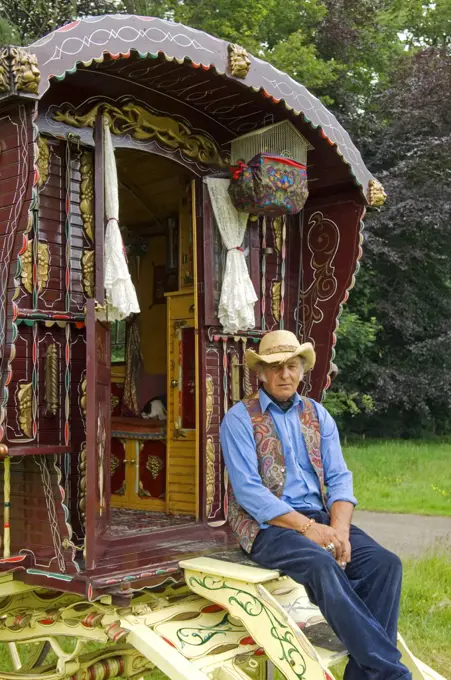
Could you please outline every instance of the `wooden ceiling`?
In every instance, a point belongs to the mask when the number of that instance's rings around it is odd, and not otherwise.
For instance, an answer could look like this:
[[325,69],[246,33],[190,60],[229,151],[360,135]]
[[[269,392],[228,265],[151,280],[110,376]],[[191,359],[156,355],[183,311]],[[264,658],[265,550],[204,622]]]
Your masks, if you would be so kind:
[[116,149],[116,159],[118,171],[120,218],[121,225],[138,232],[143,236],[164,232],[166,228],[166,218],[178,215],[180,200],[187,188],[190,180],[189,173],[176,163],[166,158],[133,149],[122,149]]

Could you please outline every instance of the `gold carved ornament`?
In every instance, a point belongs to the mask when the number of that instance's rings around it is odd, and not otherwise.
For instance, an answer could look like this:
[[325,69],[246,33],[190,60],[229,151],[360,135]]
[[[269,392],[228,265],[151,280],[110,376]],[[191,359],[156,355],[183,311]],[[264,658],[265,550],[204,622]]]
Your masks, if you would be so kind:
[[56,344],[53,343],[48,346],[45,359],[45,393],[46,411],[48,415],[55,416],[58,411],[59,401],[58,359],[58,353]]
[[84,250],[82,256],[83,287],[85,293],[88,298],[95,298],[95,250]]
[[30,94],[39,94],[40,73],[36,56],[19,47],[13,47],[11,50],[11,67],[16,90]]
[[146,468],[150,473],[153,480],[157,479],[160,473],[164,468],[164,461],[160,457],[153,455],[149,455],[146,464]]
[[21,256],[21,281],[23,286],[27,292],[32,293],[33,287],[32,267],[33,265],[33,241],[29,239],[25,252]]
[[229,66],[232,76],[244,79],[247,75],[250,69],[251,62],[246,49],[236,44],[229,43],[228,47],[229,55]]
[[[21,278],[22,284],[27,292],[32,293],[33,289],[33,277],[32,273],[33,263],[33,254],[34,240],[28,240],[27,249],[21,257]],[[45,288],[48,282],[49,274],[49,247],[47,243],[38,242],[38,252],[37,256],[38,260],[38,290],[41,291]]]
[[214,394],[214,390],[213,379],[209,374],[206,378],[206,431],[207,433],[210,427],[213,409],[213,404],[214,400],[213,396]]
[[204,164],[220,167],[228,167],[228,157],[222,153],[214,141],[206,135],[194,134],[187,124],[168,117],[158,115],[150,110],[132,102],[126,102],[119,107],[102,101],[94,106],[86,114],[80,114],[73,108],[58,109],[53,115],[54,120],[77,128],[94,127],[97,114],[103,114],[107,119],[111,132],[116,135],[128,134],[135,139],[142,141],[154,140],[173,150],[180,150],[187,158],[198,161]]
[[273,281],[271,288],[271,309],[273,317],[277,323],[280,321],[281,299],[281,281]]
[[33,416],[32,418],[33,400],[33,388],[32,383],[23,383],[19,385],[17,397],[19,412],[19,424],[22,431],[27,438],[32,438],[32,424]]
[[380,207],[384,205],[386,201],[387,196],[381,183],[377,180],[371,179],[368,186],[367,198],[368,202],[371,207]]
[[215,482],[215,446],[212,438],[208,436],[206,443],[206,456],[207,460],[206,475],[206,507],[207,517],[211,512],[214,500]]
[[274,245],[277,252],[280,256],[282,249],[282,217],[277,217],[273,219],[272,225],[274,237]]
[[94,239],[94,177],[93,154],[89,151],[85,151],[81,154],[80,167],[81,180],[80,191],[80,210],[82,218],[83,226],[86,235],[92,243]]
[[86,418],[87,402],[87,381],[86,377],[81,381],[80,392],[80,408],[84,418]]
[[39,189],[42,189],[46,183],[48,179],[49,174],[50,154],[50,149],[49,145],[47,141],[43,136],[39,136],[38,143],[38,151],[39,149],[38,161],[39,183],[38,182]]
[[45,289],[47,285],[49,277],[49,247],[47,243],[38,242],[38,290],[41,291]]
[[10,92],[9,64],[8,59],[9,53],[8,48],[3,48],[0,52],[0,92]]

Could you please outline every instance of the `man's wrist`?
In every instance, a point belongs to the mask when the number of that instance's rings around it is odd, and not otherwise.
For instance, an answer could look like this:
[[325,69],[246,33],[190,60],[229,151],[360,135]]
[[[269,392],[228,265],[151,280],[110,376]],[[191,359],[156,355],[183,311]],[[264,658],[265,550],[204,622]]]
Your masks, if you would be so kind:
[[295,530],[302,535],[306,535],[315,523],[315,521],[313,518],[311,519],[306,518],[306,522],[305,523],[304,521],[300,527]]

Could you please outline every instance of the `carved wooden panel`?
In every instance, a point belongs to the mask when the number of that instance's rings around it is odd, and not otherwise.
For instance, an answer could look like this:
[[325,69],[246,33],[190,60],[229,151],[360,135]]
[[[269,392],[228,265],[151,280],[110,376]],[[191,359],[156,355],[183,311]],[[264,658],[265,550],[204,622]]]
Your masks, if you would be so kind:
[[205,384],[202,389],[204,402],[202,406],[204,417],[203,427],[205,444],[203,453],[205,470],[205,511],[208,521],[221,521],[224,517],[225,476],[219,436],[221,422],[226,412],[246,394],[252,393],[257,387],[255,376],[244,366],[244,354],[247,348],[255,345],[253,337],[228,337],[217,334],[210,328],[207,332],[207,339],[205,347],[205,361],[206,371]]
[[40,269],[44,273],[46,263],[47,274],[45,281],[41,274],[37,291],[39,309],[47,312],[51,311],[81,313],[87,296],[92,292],[94,281],[93,236],[93,172],[92,151],[86,151],[74,144],[52,140],[41,142],[41,149],[46,144],[48,151],[48,167],[41,169],[45,181],[40,184],[38,218],[33,232],[41,248]]
[[353,285],[354,275],[361,252],[361,222],[366,208],[359,202],[357,192],[354,196],[318,201],[309,204],[305,214],[303,234],[302,257],[302,273],[299,299],[298,322],[298,332],[301,339],[311,341],[315,346],[317,357],[315,369],[305,379],[304,392],[316,399],[320,399],[322,390],[327,386],[333,347],[336,341],[335,330],[341,304],[347,299],[348,291]]
[[[28,247],[27,233],[31,230],[33,222],[32,202],[37,178],[35,171],[35,163],[37,152],[33,140],[33,126],[34,104],[25,105],[19,105],[12,112],[0,114],[0,135],[1,143],[0,166],[1,177],[0,188],[0,370],[0,403],[4,401],[4,392],[10,379],[9,371],[10,360],[14,355],[14,339],[15,335],[14,318],[17,313],[12,297],[20,293],[21,255],[26,254]],[[3,436],[3,413],[0,413],[0,441]],[[28,301],[31,294],[27,292],[23,295]]]

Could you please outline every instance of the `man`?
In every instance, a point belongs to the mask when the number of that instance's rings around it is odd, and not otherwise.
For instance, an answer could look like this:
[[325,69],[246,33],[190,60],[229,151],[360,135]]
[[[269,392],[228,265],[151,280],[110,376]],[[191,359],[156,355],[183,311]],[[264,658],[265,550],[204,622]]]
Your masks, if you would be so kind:
[[399,558],[383,548],[361,530],[350,523],[356,501],[353,494],[352,475],[345,465],[335,422],[324,407],[310,399],[300,397],[296,391],[305,373],[315,365],[315,353],[310,343],[299,344],[295,335],[287,331],[275,331],[264,335],[258,351],[247,350],[246,358],[249,368],[256,371],[262,386],[257,395],[244,399],[227,413],[221,425],[221,443],[230,481],[228,518],[244,549],[254,561],[267,568],[278,569],[306,587],[309,595],[348,650],[350,657],[345,673],[345,680],[411,680],[411,672],[401,663],[396,641],[401,583],[401,564]]

